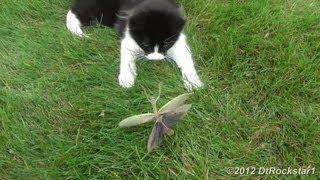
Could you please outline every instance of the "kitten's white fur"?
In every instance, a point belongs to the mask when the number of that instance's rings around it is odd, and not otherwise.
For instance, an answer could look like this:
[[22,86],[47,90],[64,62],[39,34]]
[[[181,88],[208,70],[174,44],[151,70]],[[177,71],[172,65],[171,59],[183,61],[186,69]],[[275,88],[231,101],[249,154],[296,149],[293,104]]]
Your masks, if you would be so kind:
[[[178,40],[173,46],[167,53],[169,57],[173,59],[177,64],[181,70],[184,82],[186,88],[190,91],[195,88],[203,87],[203,84],[198,76],[196,71],[194,65],[192,57],[190,50],[186,41],[186,36],[182,33],[181,33]],[[136,71],[135,60],[138,54],[143,51],[131,36],[127,29],[124,38],[121,43],[121,58],[119,79],[119,83],[122,87],[127,88],[132,87],[134,83],[135,78],[137,74]],[[155,47],[155,52],[148,55],[152,57],[147,58],[152,60],[159,59],[164,59],[164,56],[158,52],[158,48]]]
[[173,46],[173,47],[169,49],[167,53],[169,57],[173,59],[181,70],[184,82],[186,88],[190,91],[195,88],[199,88],[203,86],[203,84],[200,79],[195,69],[193,60],[190,49],[186,41],[186,36],[182,33],[181,33],[178,40],[177,41]]
[[136,70],[135,60],[137,56],[137,54],[143,52],[143,50],[142,50],[131,36],[128,31],[127,29],[124,36],[124,37],[121,42],[120,59],[121,60],[120,65],[120,73],[118,78],[119,82],[120,85],[125,88],[129,88],[133,86],[136,75],[137,75]]
[[86,36],[81,29],[81,23],[74,13],[70,10],[67,14],[66,19],[66,25],[69,31],[76,35],[80,37],[86,37]]
[[154,48],[154,52],[147,55],[146,58],[150,60],[161,60],[165,58],[165,56],[157,51],[159,51],[159,47],[157,44]]

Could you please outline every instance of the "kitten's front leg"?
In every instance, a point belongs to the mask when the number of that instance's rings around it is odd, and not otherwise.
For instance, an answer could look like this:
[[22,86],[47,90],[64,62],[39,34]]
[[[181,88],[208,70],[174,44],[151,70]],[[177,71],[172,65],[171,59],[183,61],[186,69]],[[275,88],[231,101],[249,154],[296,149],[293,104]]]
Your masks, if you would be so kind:
[[120,85],[125,88],[129,88],[133,86],[134,84],[135,78],[137,74],[136,72],[136,68],[135,61],[137,53],[137,46],[134,41],[130,37],[126,36],[121,42],[121,46],[120,61],[121,59],[120,66],[120,73],[118,78],[119,82]]
[[194,66],[194,64],[190,50],[186,41],[186,38],[184,34],[181,34],[179,38],[172,48],[168,50],[167,55],[175,61],[181,70],[184,82],[186,88],[190,91],[193,89],[202,87],[204,85],[203,84],[198,76]]

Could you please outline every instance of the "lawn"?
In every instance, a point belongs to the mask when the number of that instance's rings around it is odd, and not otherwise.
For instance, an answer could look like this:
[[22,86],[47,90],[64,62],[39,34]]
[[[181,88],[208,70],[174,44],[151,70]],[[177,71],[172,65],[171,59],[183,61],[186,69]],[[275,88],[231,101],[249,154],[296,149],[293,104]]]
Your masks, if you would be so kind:
[[[121,88],[117,82],[119,63],[119,41],[114,30],[103,28],[86,28],[85,32],[91,37],[87,39],[76,38],[67,31],[65,25],[65,15],[71,3],[71,0],[0,0],[0,179],[94,179],[111,178],[204,179],[238,177],[227,173],[228,167],[260,167],[299,168],[316,167],[316,173],[303,178],[320,176],[320,2],[316,0],[229,0],[180,0],[187,14],[188,22],[185,32],[191,47],[199,75],[206,85],[204,89],[195,91],[190,101],[194,106],[189,114],[176,127],[174,136],[170,137],[155,151],[148,154],[146,148],[148,136],[153,125],[145,125],[137,128],[125,129],[118,128],[118,123],[127,116],[153,111],[143,91],[144,88],[152,95],[157,95],[159,84],[163,84],[159,106],[176,96],[185,92],[180,72],[174,63],[169,61],[153,62],[142,60],[138,62],[138,77],[134,87],[126,90]],[[242,177],[272,178],[295,177],[298,175],[283,176],[277,175],[254,175],[242,175]]]

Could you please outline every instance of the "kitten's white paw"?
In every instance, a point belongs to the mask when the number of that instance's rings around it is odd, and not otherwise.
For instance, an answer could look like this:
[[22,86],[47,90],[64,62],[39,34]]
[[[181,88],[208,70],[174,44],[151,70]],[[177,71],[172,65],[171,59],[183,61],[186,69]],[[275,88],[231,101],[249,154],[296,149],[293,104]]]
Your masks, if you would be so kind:
[[70,10],[67,15],[66,20],[66,25],[69,31],[75,35],[79,36],[80,37],[89,37],[86,34],[85,35],[81,29],[81,23],[80,21],[72,11]]
[[191,77],[193,78],[184,79],[184,84],[187,90],[190,91],[201,88],[204,86],[203,82],[197,77]]
[[130,72],[123,72],[125,73],[120,73],[118,78],[119,82],[120,85],[124,88],[129,88],[133,86],[134,84],[135,78],[134,74],[133,74]]

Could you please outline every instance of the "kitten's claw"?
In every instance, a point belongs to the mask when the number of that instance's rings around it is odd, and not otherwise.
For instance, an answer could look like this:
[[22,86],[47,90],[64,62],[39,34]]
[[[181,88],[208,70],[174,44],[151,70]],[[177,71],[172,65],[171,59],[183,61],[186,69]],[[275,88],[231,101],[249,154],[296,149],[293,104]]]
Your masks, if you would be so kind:
[[134,84],[135,77],[132,73],[128,72],[124,72],[126,73],[120,73],[119,78],[118,76],[119,84],[124,88],[129,88],[133,86]]

